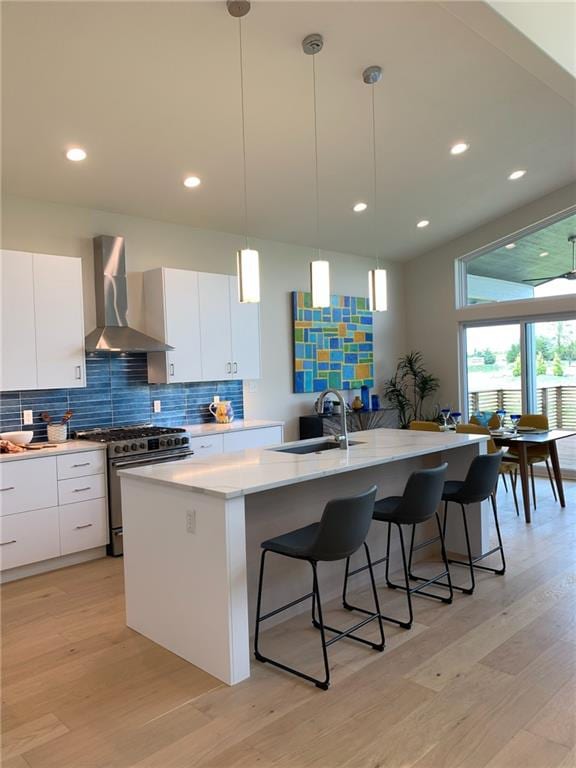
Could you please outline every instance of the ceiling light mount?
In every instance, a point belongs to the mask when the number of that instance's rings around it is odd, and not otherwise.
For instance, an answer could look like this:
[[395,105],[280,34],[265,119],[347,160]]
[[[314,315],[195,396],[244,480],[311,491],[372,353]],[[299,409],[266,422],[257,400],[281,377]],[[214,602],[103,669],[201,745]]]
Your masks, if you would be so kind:
[[302,42],[302,49],[305,54],[310,55],[314,55],[318,53],[322,50],[324,42],[321,33],[311,33],[304,38]]
[[379,82],[382,78],[382,68],[377,65],[373,65],[368,67],[364,70],[362,74],[362,78],[364,83],[370,85],[374,85]]
[[230,15],[235,18],[241,18],[247,15],[251,7],[251,3],[247,0],[227,0],[227,9]]

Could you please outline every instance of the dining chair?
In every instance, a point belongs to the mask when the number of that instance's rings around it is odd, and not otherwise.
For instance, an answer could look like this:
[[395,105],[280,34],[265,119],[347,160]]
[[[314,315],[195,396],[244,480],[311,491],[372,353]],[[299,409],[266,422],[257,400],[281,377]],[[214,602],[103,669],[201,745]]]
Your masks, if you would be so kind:
[[[534,465],[540,463],[545,464],[549,480],[555,501],[557,501],[557,495],[549,461],[550,459],[550,453],[547,445],[536,444],[527,448],[527,458],[530,471],[530,475],[534,508],[536,509],[536,496],[534,472]],[[547,416],[543,414],[525,414],[520,417],[517,427],[530,427],[545,431],[549,431],[549,421]],[[506,454],[506,460],[518,464],[519,460],[518,451],[512,446]]]
[[439,424],[435,422],[423,421],[416,420],[411,422],[409,426],[410,430],[427,431],[441,432]]
[[[500,426],[500,421],[498,416],[495,411],[487,422],[488,429],[498,429]],[[470,415],[470,423],[474,425],[484,426],[480,421],[475,415]]]
[[[516,513],[519,517],[519,509],[517,495],[517,483],[518,465],[514,462],[507,462],[507,453],[505,452],[499,468],[498,480],[501,476],[502,478],[506,492],[508,492],[506,480],[506,475],[510,476],[509,477],[513,495]],[[487,454],[493,454],[500,450],[496,445],[492,437],[488,428],[475,423],[457,424],[456,429],[456,433],[475,434],[482,434],[490,436],[487,442]]]

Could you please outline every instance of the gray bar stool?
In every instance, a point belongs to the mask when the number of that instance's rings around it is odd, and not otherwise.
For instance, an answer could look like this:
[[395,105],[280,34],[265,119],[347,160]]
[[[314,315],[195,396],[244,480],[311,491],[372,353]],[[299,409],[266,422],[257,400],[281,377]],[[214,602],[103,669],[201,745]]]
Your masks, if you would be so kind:
[[[496,489],[503,452],[492,453],[476,456],[472,461],[465,479],[461,481],[447,481],[444,486],[442,498],[444,502],[444,513],[443,532],[445,532],[448,513],[448,506],[450,502],[458,504],[461,509],[468,557],[467,561],[449,559],[449,563],[467,567],[470,573],[471,583],[470,587],[453,586],[466,594],[472,594],[475,588],[475,569],[491,572],[500,575],[505,574],[506,564],[497,511],[496,494]],[[490,498],[495,522],[498,545],[489,551],[476,557],[472,557],[467,519],[466,506],[470,504],[484,501]],[[501,568],[493,568],[476,564],[481,560],[497,552],[501,553]]]
[[[420,594],[448,604],[452,602],[453,594],[448,562],[444,545],[444,534],[437,511],[442,495],[446,470],[448,465],[445,463],[436,468],[416,471],[409,477],[403,495],[384,498],[376,502],[373,514],[374,521],[389,523],[386,553],[385,557],[375,561],[374,565],[386,562],[386,583],[389,588],[405,590],[407,594],[408,620],[403,620],[382,614],[382,619],[397,624],[403,628],[410,629],[413,622],[412,594]],[[416,525],[426,522],[435,516],[439,535],[420,544],[417,548],[422,548],[440,539],[441,545],[441,554],[445,569],[439,574],[431,578],[421,579],[424,583],[418,586],[410,587],[409,574],[402,525],[412,525],[412,543],[413,545]],[[394,583],[390,580],[389,569],[392,525],[396,525],[399,534],[404,575],[404,585]],[[366,569],[365,565],[350,572],[348,559],[346,570],[342,600],[343,606],[349,610],[363,610],[349,603],[347,599],[348,578]],[[448,596],[423,591],[426,586],[437,583],[441,586],[447,586],[449,590]],[[439,582],[447,576],[447,583]]]
[[[371,522],[377,488],[375,486],[356,496],[332,500],[327,503],[320,521],[263,542],[259,578],[254,645],[254,657],[261,662],[266,662],[311,682],[326,691],[330,684],[330,673],[327,650],[330,645],[346,637],[367,645],[378,651],[384,651],[385,640],[369,549],[365,541]],[[375,612],[364,611],[370,616],[345,630],[337,629],[324,624],[317,572],[317,563],[327,561],[347,560],[363,545],[370,574]],[[309,598],[312,598],[312,623],[320,632],[325,676],[322,680],[263,655],[259,650],[259,630],[262,622]],[[263,615],[261,609],[265,559],[268,552],[309,562],[312,568],[313,584],[311,592]],[[379,621],[380,643],[374,643],[352,633],[375,620]],[[336,633],[334,637],[326,641],[326,631]]]

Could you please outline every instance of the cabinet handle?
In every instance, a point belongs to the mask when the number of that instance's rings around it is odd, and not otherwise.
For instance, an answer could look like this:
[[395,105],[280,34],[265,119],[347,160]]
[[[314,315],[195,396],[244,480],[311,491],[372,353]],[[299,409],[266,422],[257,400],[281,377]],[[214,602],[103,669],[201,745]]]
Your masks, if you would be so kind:
[[14,486],[10,486],[8,487],[2,488],[1,487],[0,492],[11,491],[9,490],[14,490],[15,488]]
[[90,490],[91,488],[89,485],[88,487],[78,488],[74,489],[74,492],[82,492]]
[[81,370],[81,366],[80,365],[76,365],[78,366],[75,366],[75,370],[76,374],[75,377],[77,380],[81,380],[82,376]]
[[88,524],[77,525],[76,528],[77,529],[84,529],[90,527],[94,526],[93,525],[92,523],[88,523]]
[[90,466],[90,462],[84,462],[86,463],[82,463],[74,464],[73,463],[72,468],[77,468],[81,467]]
[[233,371],[235,374],[238,373],[238,366],[237,362],[234,362],[234,371]]
[[0,546],[4,546],[15,543],[18,541],[14,539],[9,541],[4,542],[0,542]]
[[174,376],[174,363],[170,363],[169,370],[170,376]]
[[232,365],[229,361],[226,365],[226,370],[229,375],[232,371]]

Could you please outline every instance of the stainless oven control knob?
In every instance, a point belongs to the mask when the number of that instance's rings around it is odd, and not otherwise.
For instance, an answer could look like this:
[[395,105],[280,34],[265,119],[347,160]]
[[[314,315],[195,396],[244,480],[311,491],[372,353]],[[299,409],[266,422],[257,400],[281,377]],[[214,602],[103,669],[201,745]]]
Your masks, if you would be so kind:
[[122,451],[122,450],[121,446],[117,445],[114,449],[115,453],[121,453]]
[[174,441],[170,438],[168,439],[167,440],[167,444],[168,446],[172,446]]
[[138,450],[138,445],[136,443],[132,443],[130,447],[132,451],[134,451]]
[[180,445],[181,442],[180,438],[175,438],[174,440],[174,444],[176,445]]
[[159,442],[160,447],[161,446],[165,446],[166,445],[166,441],[163,439],[162,438]]
[[122,449],[124,452],[128,452],[130,448],[128,444],[125,444],[122,448]]
[[146,443],[142,442],[139,444],[139,448],[142,450],[146,449]]
[[184,445],[188,444],[189,442],[189,438],[187,437],[182,437],[181,440],[181,444]]

